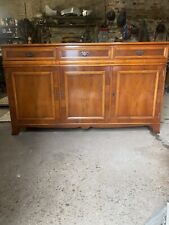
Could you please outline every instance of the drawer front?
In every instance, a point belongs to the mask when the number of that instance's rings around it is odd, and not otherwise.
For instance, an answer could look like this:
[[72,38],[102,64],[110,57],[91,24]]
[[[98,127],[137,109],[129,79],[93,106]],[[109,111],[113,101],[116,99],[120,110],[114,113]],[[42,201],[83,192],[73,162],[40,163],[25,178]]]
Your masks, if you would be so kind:
[[129,47],[118,46],[116,47],[115,45],[113,53],[115,59],[130,59],[147,58],[167,58],[168,56],[168,49],[165,47],[155,47],[151,46],[147,47],[136,46],[132,47],[128,46]]
[[23,48],[10,48],[6,48],[3,53],[3,56],[5,60],[38,60],[42,59],[47,60],[55,59],[55,50],[52,48],[34,48],[28,47],[30,48],[24,47],[26,48],[22,47]]
[[89,60],[95,60],[110,59],[111,57],[111,48],[105,47],[86,47],[82,48],[76,47],[69,47],[71,48],[60,49],[59,52],[59,56],[61,60],[67,60],[71,61],[78,60],[76,61]]

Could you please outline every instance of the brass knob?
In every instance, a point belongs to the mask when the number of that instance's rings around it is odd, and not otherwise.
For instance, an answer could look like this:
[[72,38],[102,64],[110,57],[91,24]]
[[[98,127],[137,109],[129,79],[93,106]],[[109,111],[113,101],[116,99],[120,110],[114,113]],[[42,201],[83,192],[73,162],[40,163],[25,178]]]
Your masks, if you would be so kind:
[[89,52],[87,51],[80,51],[80,56],[86,57],[89,56]]

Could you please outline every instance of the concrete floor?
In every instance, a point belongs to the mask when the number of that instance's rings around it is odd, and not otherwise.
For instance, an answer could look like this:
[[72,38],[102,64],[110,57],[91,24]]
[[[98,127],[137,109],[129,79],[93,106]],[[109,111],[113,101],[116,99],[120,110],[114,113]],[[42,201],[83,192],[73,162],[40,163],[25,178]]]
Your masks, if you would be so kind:
[[[7,107],[0,107],[0,117],[1,117],[9,111],[9,108]],[[8,94],[4,93],[1,93],[0,91],[0,99],[6,96]]]
[[9,110],[7,107],[1,107],[0,110],[0,117],[1,117],[6,114]]
[[141,225],[157,210],[164,205],[169,197],[169,121],[166,120],[169,113],[168,103],[169,99],[167,96],[165,105],[164,116],[162,123],[162,131],[160,136],[153,136],[147,128],[117,129],[92,129],[85,131],[80,129],[70,130],[44,130],[23,132],[18,136],[10,136],[10,124],[6,123],[0,123],[0,225],[76,225]]
[[161,122],[161,130],[159,138],[160,138],[160,139],[163,143],[165,145],[169,146],[169,92],[166,96],[165,94],[164,103],[164,105],[163,110]]

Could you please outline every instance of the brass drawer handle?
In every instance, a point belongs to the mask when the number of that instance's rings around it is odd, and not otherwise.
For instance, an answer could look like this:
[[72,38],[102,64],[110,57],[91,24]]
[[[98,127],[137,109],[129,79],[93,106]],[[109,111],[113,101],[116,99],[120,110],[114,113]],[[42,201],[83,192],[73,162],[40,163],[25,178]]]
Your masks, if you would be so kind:
[[31,52],[26,52],[25,55],[27,57],[34,57],[34,54]]
[[145,50],[136,50],[136,55],[139,56],[143,56],[145,52],[143,51]]
[[87,51],[80,51],[80,56],[85,57],[89,56],[89,52]]

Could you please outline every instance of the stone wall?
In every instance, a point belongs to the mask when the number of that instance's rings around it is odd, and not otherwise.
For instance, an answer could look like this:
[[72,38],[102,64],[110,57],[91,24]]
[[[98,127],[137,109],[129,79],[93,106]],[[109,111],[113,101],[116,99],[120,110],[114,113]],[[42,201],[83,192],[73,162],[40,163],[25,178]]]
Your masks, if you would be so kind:
[[29,0],[25,1],[21,0],[0,0],[0,17],[7,16],[11,16],[19,18],[23,18],[24,16],[24,2],[26,2],[27,8],[27,13],[29,18],[33,17],[35,14],[39,12],[41,8],[43,9],[46,3],[47,4],[52,8],[57,7],[61,9],[72,6],[93,8],[97,13],[103,16],[104,14],[104,1],[107,1],[107,4],[109,8],[126,8],[128,12],[128,16],[132,18],[146,18],[144,17],[156,19],[161,18],[167,19],[169,14],[168,15],[169,7],[169,1],[167,0]]
[[[166,23],[169,29],[169,13],[168,15],[169,9],[169,0],[6,0],[0,0],[0,18],[8,16],[14,17],[19,19],[24,18],[25,15],[24,2],[26,2],[27,13],[27,17],[30,18],[34,17],[38,13],[44,10],[45,4],[49,5],[53,9],[55,8],[59,10],[70,7],[74,6],[78,7],[82,9],[84,8],[89,9],[90,7],[94,11],[97,16],[104,18],[105,6],[105,1],[106,1],[107,5],[107,10],[111,9],[115,9],[115,12],[122,8],[126,8],[127,12],[127,16],[130,22],[135,24],[139,23],[140,20],[145,19],[147,20],[149,32],[152,36],[154,34],[155,28],[159,20],[159,19],[163,19]],[[54,37],[53,41],[61,41],[62,33],[68,32],[77,34],[77,29],[73,30],[66,29],[52,29],[52,37]],[[82,29],[78,29],[78,34],[81,36],[85,30]]]
[[160,19],[161,18],[165,20],[169,18],[168,9],[169,11],[169,1],[167,0],[108,0],[108,4],[109,8],[126,8],[128,13],[129,18],[137,19],[140,18],[156,19]]
[[26,2],[27,14],[28,18],[31,18],[36,15],[39,11],[43,10],[45,5],[47,4],[52,8],[63,9],[74,6],[82,8],[91,8],[95,11],[100,13],[100,11],[102,16],[103,14],[103,10],[101,10],[104,6],[104,1],[100,0],[53,0],[29,0],[25,1],[21,0],[0,0],[0,17],[10,16],[18,18],[23,18],[25,14],[24,6],[24,2]]

